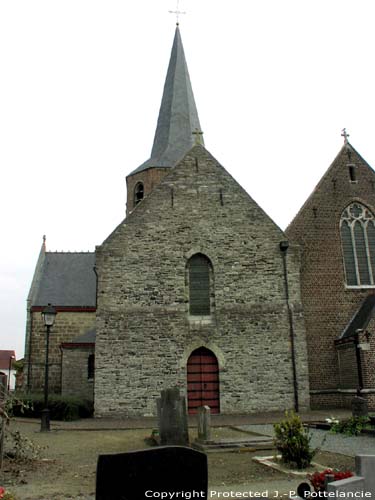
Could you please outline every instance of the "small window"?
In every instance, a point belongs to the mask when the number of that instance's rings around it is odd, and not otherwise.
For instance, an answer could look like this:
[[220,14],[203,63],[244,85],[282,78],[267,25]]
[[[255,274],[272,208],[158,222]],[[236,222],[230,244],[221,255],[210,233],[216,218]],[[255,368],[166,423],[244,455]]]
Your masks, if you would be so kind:
[[350,182],[354,183],[358,182],[357,177],[357,169],[356,165],[352,164],[348,164],[349,174]]
[[92,380],[94,379],[95,371],[95,356],[96,355],[92,354],[88,356],[87,368],[88,370],[88,380]]
[[138,182],[135,187],[134,194],[134,206],[141,202],[144,197],[144,186],[142,182]]

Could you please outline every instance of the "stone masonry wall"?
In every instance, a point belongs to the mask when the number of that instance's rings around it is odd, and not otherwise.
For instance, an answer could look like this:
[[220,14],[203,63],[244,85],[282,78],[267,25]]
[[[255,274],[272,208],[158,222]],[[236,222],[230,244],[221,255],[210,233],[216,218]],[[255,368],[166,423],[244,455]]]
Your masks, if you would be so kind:
[[[340,372],[338,362],[338,355],[334,342],[341,334],[367,295],[375,292],[374,287],[358,288],[348,288],[345,283],[343,260],[339,225],[342,212],[352,201],[357,201],[365,205],[375,214],[375,173],[352,147],[349,152],[344,146],[339,154],[301,210],[286,231],[289,238],[301,245],[302,251],[301,284],[303,308],[306,325],[310,380],[314,406],[331,406],[332,399],[327,394],[336,394],[335,401],[340,400]],[[350,181],[349,164],[356,165],[357,182]],[[348,401],[346,397],[342,396],[341,401]],[[373,381],[367,380],[374,387]]]
[[[61,384],[62,370],[61,372],[62,360],[61,343],[65,342],[69,342],[78,336],[84,333],[95,325],[95,312],[64,312],[58,311],[53,327],[51,328],[49,348],[49,388],[51,392],[61,393]],[[36,392],[42,391],[44,386],[46,329],[40,312],[33,312],[33,320],[32,339],[30,353],[31,366],[30,385],[30,390]]]
[[[95,395],[95,416],[152,415],[156,410],[156,400],[162,389],[177,385],[186,394],[186,363],[193,349],[204,346],[213,351],[219,363],[221,413],[234,413],[279,410],[293,407],[294,401],[291,348],[282,259],[278,244],[286,238],[283,233],[203,147],[197,145],[161,182],[147,198],[143,200],[97,251],[98,293]],[[214,276],[215,313],[208,317],[189,317],[186,267],[188,259],[199,251],[212,261]],[[309,403],[307,363],[304,324],[301,307],[299,285],[299,249],[291,246],[287,257],[290,299],[294,322],[300,406],[307,409]]]
[[94,397],[94,378],[88,378],[88,360],[89,356],[95,353],[95,348],[93,344],[92,346],[78,347],[65,347],[62,351],[62,387],[61,391],[62,395],[79,397],[88,400],[93,401]]

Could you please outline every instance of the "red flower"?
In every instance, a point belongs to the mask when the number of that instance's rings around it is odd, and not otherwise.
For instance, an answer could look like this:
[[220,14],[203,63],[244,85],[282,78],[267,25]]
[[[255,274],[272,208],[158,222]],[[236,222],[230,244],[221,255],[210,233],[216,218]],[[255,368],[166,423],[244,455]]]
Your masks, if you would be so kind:
[[314,488],[315,492],[324,491],[325,483],[325,476],[329,474],[334,476],[334,480],[336,481],[354,476],[351,471],[334,471],[331,469],[327,469],[322,472],[316,472],[307,476]]
[[6,490],[2,487],[0,487],[0,499],[4,497],[5,491]]

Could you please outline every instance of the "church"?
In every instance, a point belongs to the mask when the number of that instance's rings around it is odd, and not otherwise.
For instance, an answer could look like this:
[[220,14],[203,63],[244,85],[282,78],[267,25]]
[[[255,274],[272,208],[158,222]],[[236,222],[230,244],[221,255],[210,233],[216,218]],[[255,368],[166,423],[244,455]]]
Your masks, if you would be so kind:
[[45,350],[45,330],[40,313],[49,302],[57,309],[57,316],[50,338],[49,359],[50,391],[94,400],[95,417],[156,415],[156,400],[163,389],[177,386],[186,398],[189,413],[194,414],[201,405],[210,405],[212,413],[239,414],[293,409],[300,411],[313,407],[346,406],[358,389],[372,402],[374,387],[372,363],[375,341],[371,336],[375,263],[372,251],[375,246],[375,174],[349,143],[346,134],[344,148],[285,233],[264,212],[205,147],[179,28],[177,24],[150,158],[128,174],[126,218],[93,253],[48,252],[44,238],[28,297],[25,345],[25,390],[36,392],[43,390]]
[[350,407],[353,396],[359,390],[362,397],[367,399],[369,408],[375,409],[375,323],[373,319],[375,308],[375,173],[349,142],[347,132],[343,129],[344,144],[337,156],[299,212],[286,230],[287,237],[300,245],[302,258],[301,267],[301,290],[307,337],[311,404],[313,408],[336,407]]

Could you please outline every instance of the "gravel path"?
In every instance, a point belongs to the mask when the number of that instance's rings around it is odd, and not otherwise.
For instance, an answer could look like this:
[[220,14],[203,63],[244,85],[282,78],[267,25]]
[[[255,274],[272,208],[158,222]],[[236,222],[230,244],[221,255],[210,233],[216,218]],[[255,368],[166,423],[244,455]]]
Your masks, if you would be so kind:
[[[375,437],[370,435],[356,436],[346,436],[342,434],[333,434],[327,431],[314,429],[310,429],[312,436],[311,443],[313,447],[318,447],[325,451],[344,454],[353,457],[358,454],[375,454]],[[239,427],[241,429],[266,435],[273,436],[273,426],[268,424],[263,425],[247,425]]]

